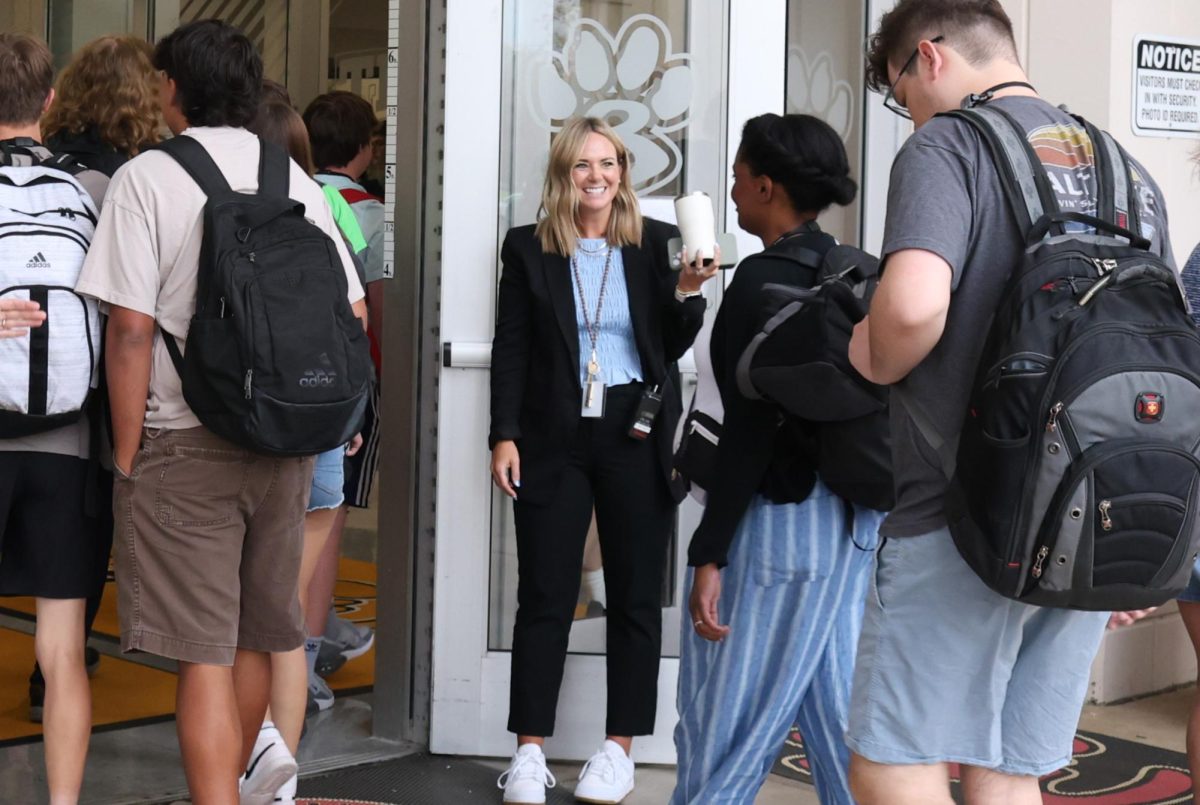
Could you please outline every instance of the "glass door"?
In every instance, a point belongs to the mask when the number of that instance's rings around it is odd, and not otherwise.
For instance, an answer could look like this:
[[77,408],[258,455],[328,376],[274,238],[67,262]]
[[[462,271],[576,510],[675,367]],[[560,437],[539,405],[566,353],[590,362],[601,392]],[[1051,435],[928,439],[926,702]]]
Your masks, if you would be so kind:
[[[444,360],[438,387],[438,469],[430,749],[443,754],[508,755],[514,739],[506,730],[512,626],[515,614],[517,569],[511,505],[491,487],[487,451],[489,364],[501,240],[508,228],[535,221],[552,136],[571,115],[603,116],[617,128],[635,156],[633,176],[645,214],[673,222],[673,197],[699,189],[714,197],[720,226],[736,228],[726,198],[732,158],[729,142],[747,117],[767,111],[783,112],[787,6],[783,0],[742,3],[707,0],[449,0],[446,25],[444,168],[438,193],[442,223],[440,336]],[[546,744],[551,758],[586,758],[594,749],[605,713],[604,612],[582,586],[559,703],[556,733]],[[636,742],[639,761],[672,763],[682,584],[687,542],[699,521],[699,510],[689,501],[680,508],[668,572],[663,580],[664,639],[656,734]],[[598,550],[589,550],[580,573],[603,566]],[[709,316],[714,315],[721,289],[712,282]],[[685,394],[690,360],[684,358]]]

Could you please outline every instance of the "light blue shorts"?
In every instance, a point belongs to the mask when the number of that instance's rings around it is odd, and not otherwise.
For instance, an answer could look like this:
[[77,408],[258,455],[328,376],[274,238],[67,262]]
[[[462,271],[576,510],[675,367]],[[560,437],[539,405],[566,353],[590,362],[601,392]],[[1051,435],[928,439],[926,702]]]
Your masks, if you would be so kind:
[[308,505],[306,511],[310,512],[323,509],[333,509],[341,506],[344,500],[344,464],[346,447],[340,446],[320,454],[316,458]]
[[956,762],[1017,775],[1041,776],[1067,765],[1091,670],[1110,613],[1034,607],[1007,599],[990,590],[960,558],[947,528],[918,537],[887,539],[878,550],[873,583],[867,602],[854,676],[847,742],[852,751],[869,760],[892,765]]
[[1200,603],[1200,559],[1193,567],[1192,574],[1188,585],[1182,594],[1178,596],[1177,600],[1182,601],[1196,603]]

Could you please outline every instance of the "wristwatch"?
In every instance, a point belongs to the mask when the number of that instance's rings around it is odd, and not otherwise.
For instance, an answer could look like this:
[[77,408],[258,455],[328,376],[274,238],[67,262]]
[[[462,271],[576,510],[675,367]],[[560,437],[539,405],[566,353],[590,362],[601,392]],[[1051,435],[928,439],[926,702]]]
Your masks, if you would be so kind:
[[676,286],[674,293],[676,300],[680,302],[685,302],[690,298],[700,297],[703,295],[701,290],[698,290],[690,292],[683,292]]

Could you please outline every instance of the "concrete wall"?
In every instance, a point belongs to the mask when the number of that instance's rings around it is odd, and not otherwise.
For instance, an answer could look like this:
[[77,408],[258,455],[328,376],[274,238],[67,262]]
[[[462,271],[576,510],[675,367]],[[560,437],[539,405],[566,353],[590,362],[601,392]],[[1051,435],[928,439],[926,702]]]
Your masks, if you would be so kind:
[[45,0],[3,0],[0,4],[0,31],[18,32],[32,34],[38,36],[45,36]]
[[1171,241],[1180,266],[1200,239],[1200,171],[1193,158],[1200,146],[1200,139],[1133,136],[1131,121],[1134,40],[1138,34],[1159,35],[1200,41],[1200,7],[1195,0],[1090,0],[1083,16],[1079,5],[1053,0],[1005,0],[1012,13],[1020,15],[1028,35],[1026,64],[1032,81],[1046,99],[1064,104],[1111,132],[1135,158],[1141,162],[1161,186],[1168,207]]

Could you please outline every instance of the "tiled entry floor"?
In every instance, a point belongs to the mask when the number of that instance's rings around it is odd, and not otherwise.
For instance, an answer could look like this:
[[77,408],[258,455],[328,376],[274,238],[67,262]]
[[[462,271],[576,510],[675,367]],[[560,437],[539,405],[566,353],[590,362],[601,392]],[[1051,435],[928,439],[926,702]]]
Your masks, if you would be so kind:
[[[183,785],[172,722],[94,734],[89,761],[86,789],[81,800],[85,805],[113,805],[117,803],[160,802],[177,795]],[[402,756],[417,748],[369,739],[370,694],[342,698],[332,710],[310,721],[311,739],[302,750],[302,773],[309,774],[368,760]],[[1080,729],[1185,752],[1185,728],[1195,688],[1190,687],[1118,706],[1087,706],[1080,723]],[[42,805],[45,801],[42,744],[36,743],[0,748],[0,802],[10,805]],[[638,771],[638,788],[627,801],[629,805],[660,805],[666,801],[674,785],[674,768],[642,766]],[[756,801],[758,805],[814,805],[818,802],[811,786],[772,775]],[[579,768],[577,764],[553,764],[553,770],[568,790]],[[497,803],[499,791],[480,792],[479,803]],[[505,765],[503,761],[485,760],[499,774]]]

